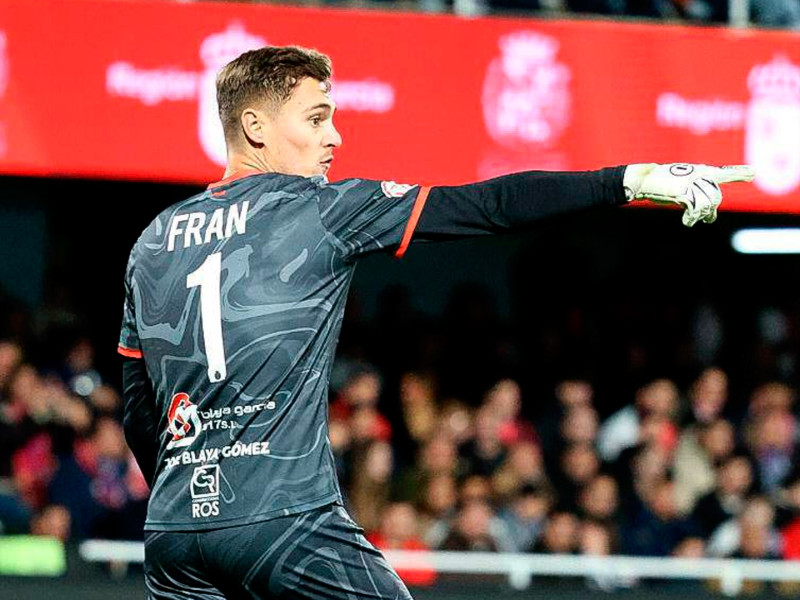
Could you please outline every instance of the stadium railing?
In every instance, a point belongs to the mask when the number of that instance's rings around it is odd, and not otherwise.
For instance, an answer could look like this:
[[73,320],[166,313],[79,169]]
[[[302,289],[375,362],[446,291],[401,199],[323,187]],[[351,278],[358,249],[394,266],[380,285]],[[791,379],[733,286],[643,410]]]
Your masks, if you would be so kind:
[[[800,562],[775,560],[647,557],[529,554],[486,553],[482,552],[445,552],[385,551],[386,558],[396,569],[432,569],[439,573],[467,575],[499,575],[507,577],[512,588],[520,590],[528,588],[534,576],[583,577],[614,587],[624,587],[645,579],[704,580],[718,581],[720,592],[733,596],[740,592],[745,581],[777,582],[800,582]],[[91,562],[138,564],[144,560],[143,543],[99,540],[90,540],[80,544],[79,553],[84,560]]]

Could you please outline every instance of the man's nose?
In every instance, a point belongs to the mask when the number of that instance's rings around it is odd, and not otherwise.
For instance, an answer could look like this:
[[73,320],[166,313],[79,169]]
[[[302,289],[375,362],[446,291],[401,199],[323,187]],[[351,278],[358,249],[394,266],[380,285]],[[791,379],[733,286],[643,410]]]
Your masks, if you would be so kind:
[[342,145],[342,138],[337,129],[332,125],[331,125],[325,140],[325,147],[332,147],[336,148]]

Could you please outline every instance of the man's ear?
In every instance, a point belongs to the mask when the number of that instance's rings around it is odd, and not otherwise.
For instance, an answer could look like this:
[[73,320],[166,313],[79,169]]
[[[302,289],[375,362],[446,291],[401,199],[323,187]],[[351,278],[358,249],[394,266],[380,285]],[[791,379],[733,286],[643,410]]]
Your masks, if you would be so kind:
[[244,137],[250,145],[263,146],[266,141],[267,134],[269,127],[269,123],[265,113],[254,108],[247,108],[242,112],[240,120]]

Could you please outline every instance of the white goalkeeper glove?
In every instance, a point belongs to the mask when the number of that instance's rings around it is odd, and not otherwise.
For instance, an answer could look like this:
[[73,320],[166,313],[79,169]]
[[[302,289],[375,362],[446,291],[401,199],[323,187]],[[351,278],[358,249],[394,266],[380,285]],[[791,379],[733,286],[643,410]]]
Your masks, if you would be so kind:
[[674,203],[684,207],[682,222],[689,228],[699,221],[712,224],[717,218],[717,208],[721,203],[722,193],[718,184],[736,182],[748,182],[753,180],[755,171],[749,166],[734,166],[716,167],[698,164],[677,163],[669,164],[628,164],[624,174],[623,183],[628,200],[647,199],[657,202]]

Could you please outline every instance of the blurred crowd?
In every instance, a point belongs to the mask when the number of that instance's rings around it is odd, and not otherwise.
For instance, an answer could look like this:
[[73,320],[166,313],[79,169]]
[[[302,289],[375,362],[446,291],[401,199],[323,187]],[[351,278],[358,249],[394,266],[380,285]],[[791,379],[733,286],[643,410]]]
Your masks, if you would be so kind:
[[[547,313],[551,329],[532,341],[539,359],[519,348],[522,329],[509,330],[474,289],[455,295],[444,315],[431,320],[412,311],[403,292],[385,294],[372,321],[359,316],[357,299],[346,317],[340,349],[331,377],[330,438],[347,507],[374,544],[382,548],[697,557],[800,558],[800,467],[796,459],[800,437],[796,388],[797,358],[789,313],[761,312],[755,352],[734,352],[753,366],[743,378],[740,366],[725,366],[719,317],[709,317],[707,307],[695,310],[693,325],[679,328],[697,338],[691,345],[672,339],[675,360],[659,360],[664,369],[646,368],[649,335],[634,323],[636,344],[617,322],[633,318],[621,302],[618,314],[601,307],[602,318],[625,346],[626,363],[577,375],[566,368],[583,348],[595,362],[611,352],[587,343],[600,326],[589,313],[565,306],[563,315]],[[97,367],[94,341],[77,335],[55,355],[35,351],[50,338],[14,335],[25,328],[0,328],[0,396],[0,532],[51,535],[69,541],[91,538],[140,539],[149,490],[124,441],[116,373],[105,378]],[[436,574],[422,570],[404,574],[413,584],[431,581]],[[608,387],[609,380],[624,380],[622,385]]]
[[658,378],[638,387],[631,403],[601,421],[595,406],[593,385],[584,379],[558,382],[548,415],[534,423],[521,416],[525,396],[513,379],[500,380],[488,390],[479,406],[471,407],[455,399],[443,401],[437,396],[435,378],[411,371],[403,375],[400,394],[403,418],[396,428],[409,432],[416,448],[411,456],[399,457],[391,445],[395,426],[378,410],[382,378],[375,370],[361,368],[347,378],[331,407],[331,436],[350,510],[380,548],[393,548],[650,556],[778,558],[800,558],[800,471],[795,464],[798,442],[795,389],[781,382],[767,382],[754,389],[742,419],[728,412],[729,377],[721,368],[707,367],[683,391],[670,379]]
[[[450,12],[458,15],[471,17],[492,14],[512,16],[528,15],[589,18],[594,17],[648,19],[676,23],[686,23],[702,25],[716,25],[728,23],[730,19],[730,0],[300,0],[291,4],[406,10],[440,13]],[[761,27],[797,29],[800,25],[800,0],[749,0],[745,12],[749,14],[749,23]],[[266,0],[234,0],[260,4]],[[193,0],[177,0],[184,2]]]
[[0,339],[0,534],[29,533],[52,536],[66,541],[90,538],[141,539],[149,489],[127,447],[121,425],[122,407],[119,392],[104,382],[94,366],[94,347],[88,339],[83,338],[75,341],[67,351],[63,363],[54,368],[38,368],[26,361],[26,348],[11,339]]

